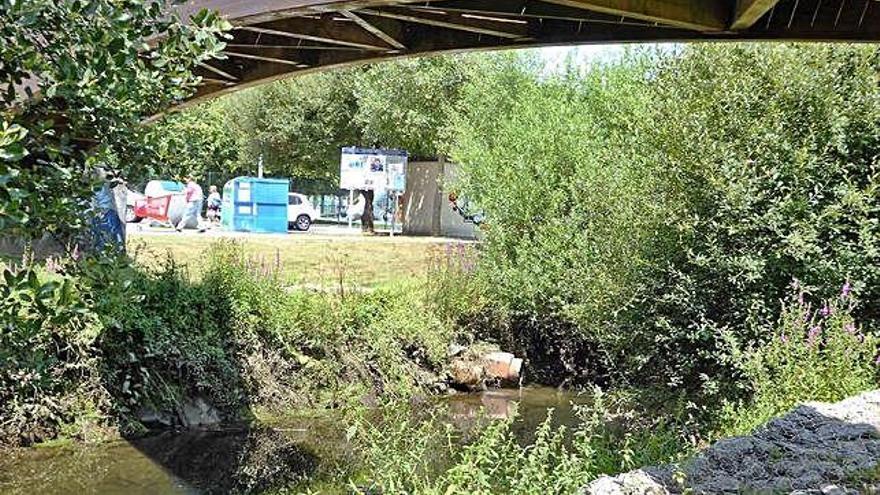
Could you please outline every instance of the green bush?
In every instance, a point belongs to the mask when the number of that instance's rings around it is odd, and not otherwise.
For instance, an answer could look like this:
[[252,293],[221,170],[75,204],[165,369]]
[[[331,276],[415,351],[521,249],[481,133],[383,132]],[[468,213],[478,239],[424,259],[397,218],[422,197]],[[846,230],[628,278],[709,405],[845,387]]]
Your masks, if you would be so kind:
[[142,406],[169,411],[184,397],[203,395],[223,411],[232,412],[246,401],[246,393],[239,374],[235,334],[230,331],[229,301],[220,300],[210,287],[191,281],[185,270],[170,259],[157,270],[144,270],[123,259],[99,259],[85,260],[80,278],[89,288],[93,298],[92,309],[102,322],[103,330],[98,340],[104,384],[117,400],[115,413],[124,418],[132,417]]
[[666,215],[654,173],[626,150],[628,143],[622,141],[638,118],[646,91],[638,65],[619,64],[591,72],[582,79],[574,74],[545,78],[530,64],[503,56],[481,82],[466,89],[467,112],[458,120],[454,159],[464,165],[460,188],[487,212],[486,237],[479,266],[490,290],[512,311],[534,315],[553,314],[581,325],[586,333],[601,333],[608,315],[629,298],[652,258],[651,241]]
[[80,299],[79,288],[73,278],[32,268],[6,268],[3,273],[3,282],[0,286],[0,444],[31,443],[55,438],[64,424],[73,422],[83,404],[77,395],[88,391],[98,382],[94,367],[94,357],[91,351],[98,326],[97,321]]
[[570,360],[574,365],[556,368],[557,383],[588,368],[620,385],[660,385],[718,397],[743,394],[745,381],[730,359],[737,350],[766,340],[793,277],[818,296],[827,297],[849,277],[861,303],[852,310],[870,331],[877,323],[880,280],[880,208],[877,148],[880,143],[880,90],[877,86],[878,49],[860,46],[697,44],[670,51],[630,53],[614,63],[596,64],[583,74],[570,71],[547,77],[533,61],[497,57],[495,69],[465,90],[465,109],[457,119],[453,156],[463,167],[460,189],[486,211],[485,244],[479,266],[490,294],[511,318],[511,331],[543,344],[526,349],[537,362],[543,349],[553,352],[551,362]]
[[669,223],[679,235],[667,254],[662,276],[654,278],[625,315],[632,324],[624,328],[615,346],[619,356],[643,356],[648,377],[710,391],[738,382],[728,363],[731,349],[768,341],[793,277],[818,297],[831,297],[848,278],[861,303],[852,310],[870,332],[876,324],[880,296],[878,194],[876,147],[879,143],[880,92],[876,83],[878,52],[875,47],[798,45],[697,45],[657,62],[651,118],[644,119],[645,153],[653,155],[677,207],[669,212]]

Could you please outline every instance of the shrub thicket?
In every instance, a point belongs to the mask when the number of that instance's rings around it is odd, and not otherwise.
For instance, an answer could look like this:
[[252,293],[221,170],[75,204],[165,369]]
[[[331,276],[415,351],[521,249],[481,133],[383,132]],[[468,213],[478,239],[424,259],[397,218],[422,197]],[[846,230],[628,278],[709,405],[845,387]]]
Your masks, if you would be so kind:
[[880,242],[877,157],[880,92],[876,83],[878,52],[875,47],[725,44],[688,46],[671,52],[630,54],[613,63],[595,66],[583,76],[572,72],[549,77],[521,61],[498,58],[496,70],[465,91],[466,110],[458,119],[454,157],[463,164],[464,177],[458,187],[484,208],[488,218],[481,270],[494,297],[508,309],[514,323],[539,321],[558,341],[595,351],[581,354],[604,357],[581,365],[602,369],[619,384],[658,384],[695,391],[737,393],[743,376],[730,360],[736,350],[768,340],[787,287],[795,277],[817,296],[829,296],[849,277],[861,303],[853,310],[870,330],[877,317]]
[[[139,430],[138,415],[144,408],[173,412],[185,398],[204,397],[229,420],[253,413],[270,414],[295,408],[318,408],[390,401],[429,391],[442,370],[448,344],[456,338],[454,309],[462,306],[447,289],[443,307],[433,305],[424,284],[418,280],[365,293],[338,294],[287,290],[279,281],[276,268],[251,260],[235,242],[212,245],[202,277],[196,281],[170,259],[161,267],[147,270],[124,259],[102,257],[48,264],[47,268],[7,269],[0,294],[0,359],[0,442],[29,444],[63,434],[82,436],[88,433],[74,426],[78,417],[131,432]],[[442,277],[456,276],[452,270]]]
[[99,381],[94,366],[94,356],[91,352],[99,325],[94,315],[82,301],[74,279],[63,275],[40,276],[34,271],[4,269],[3,282],[0,286],[0,443],[27,443],[54,437],[60,424],[73,423],[83,411],[82,397],[88,395]]

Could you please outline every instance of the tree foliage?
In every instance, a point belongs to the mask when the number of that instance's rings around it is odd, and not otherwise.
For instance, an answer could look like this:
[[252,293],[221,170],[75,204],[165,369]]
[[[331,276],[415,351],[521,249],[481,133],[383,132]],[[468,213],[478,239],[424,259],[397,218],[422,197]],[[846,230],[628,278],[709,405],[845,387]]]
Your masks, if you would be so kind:
[[[723,363],[726,347],[763,340],[781,310],[781,302],[793,278],[817,296],[831,297],[850,279],[862,301],[854,316],[876,329],[878,310],[880,215],[878,161],[880,94],[877,84],[878,53],[875,47],[796,45],[695,46],[657,65],[653,114],[644,120],[645,147],[654,151],[659,170],[664,170],[671,194],[680,207],[669,213],[676,241],[663,277],[646,293],[645,302],[635,308],[642,322],[652,325],[642,344],[656,346],[657,356],[691,354],[695,368],[708,374]],[[687,364],[666,360],[668,366],[684,375]]]
[[484,267],[500,296],[519,312],[558,312],[578,321],[598,322],[632,295],[632,288],[645,276],[645,268],[654,260],[651,242],[655,231],[662,228],[666,211],[659,195],[658,177],[643,159],[632,152],[633,131],[648,102],[642,64],[634,60],[604,67],[582,79],[572,72],[544,79],[535,63],[505,56],[496,60],[496,69],[466,91],[467,112],[459,118],[453,157],[464,165],[463,181],[458,186],[489,213]]
[[353,122],[356,105],[351,90],[351,74],[346,71],[317,74],[270,84],[234,95],[224,104],[235,109],[236,118],[230,123],[236,134],[240,162],[255,164],[262,153],[268,169],[277,174],[311,178],[329,178],[338,174],[339,148],[348,143],[359,141],[359,131]]
[[571,74],[548,78],[525,62],[507,62],[467,89],[452,155],[465,166],[460,188],[485,208],[488,217],[483,269],[498,299],[516,314],[568,322],[579,336],[598,348],[608,371],[619,378],[712,391],[735,382],[737,371],[729,365],[732,350],[762,341],[780,313],[780,302],[793,278],[821,297],[850,280],[863,301],[854,314],[869,326],[876,325],[879,281],[878,154],[880,95],[876,80],[878,53],[875,47],[795,45],[693,45],[671,52],[640,52],[592,69],[582,78]]
[[25,235],[73,232],[80,230],[90,191],[89,170],[97,164],[112,168],[114,157],[123,157],[126,168],[133,168],[143,156],[141,120],[188,96],[199,81],[190,71],[196,63],[216,55],[223,46],[219,36],[229,24],[204,10],[184,25],[166,11],[166,2],[151,0],[5,0],[0,3],[0,87],[3,91],[3,123],[0,132],[0,225],[5,233]]
[[459,106],[463,89],[475,74],[483,57],[430,57],[389,62],[361,68],[312,74],[275,82],[218,99],[167,117],[157,125],[153,135],[157,142],[160,167],[154,172],[169,175],[189,173],[204,177],[209,170],[224,175],[254,173],[262,156],[267,173],[298,178],[319,179],[332,183],[338,181],[339,153],[343,146],[371,146],[406,149],[413,156],[427,158],[438,156],[448,148],[450,121]]
[[237,135],[229,125],[233,119],[227,106],[217,102],[204,105],[199,111],[182,111],[165,116],[160,123],[150,127],[149,141],[154,159],[143,177],[128,175],[128,179],[136,182],[157,177],[179,178],[191,175],[198,177],[206,177],[212,172],[229,175],[242,171],[237,151]]
[[411,155],[419,157],[435,157],[448,147],[449,125],[454,114],[458,111],[462,91],[476,74],[483,57],[467,56],[442,56],[407,59],[392,63],[378,65],[356,73],[353,89],[357,104],[355,122],[361,130],[364,144],[406,149]]

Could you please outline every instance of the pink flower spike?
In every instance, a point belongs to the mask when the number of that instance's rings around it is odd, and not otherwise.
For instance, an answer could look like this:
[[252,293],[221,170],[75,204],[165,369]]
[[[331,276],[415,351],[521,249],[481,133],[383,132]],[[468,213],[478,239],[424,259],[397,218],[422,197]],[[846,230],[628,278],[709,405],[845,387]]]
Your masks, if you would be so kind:
[[842,287],[841,292],[841,297],[846,298],[850,295],[852,288],[850,283],[848,279]]
[[844,328],[845,331],[850,334],[854,334],[856,333],[856,329],[854,323],[850,322],[845,325]]

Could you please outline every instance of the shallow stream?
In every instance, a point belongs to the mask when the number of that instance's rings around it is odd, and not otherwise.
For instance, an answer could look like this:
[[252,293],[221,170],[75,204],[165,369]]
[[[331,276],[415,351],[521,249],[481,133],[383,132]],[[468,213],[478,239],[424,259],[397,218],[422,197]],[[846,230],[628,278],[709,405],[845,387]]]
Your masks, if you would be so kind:
[[[291,486],[321,491],[343,488],[333,473],[356,458],[346,437],[348,422],[337,411],[317,416],[291,416],[269,422],[194,431],[160,433],[137,439],[117,441],[94,445],[79,444],[17,450],[0,456],[0,493],[5,494],[185,494],[276,491]],[[553,408],[555,421],[560,424],[575,424],[572,404],[587,402],[585,398],[551,388],[528,387],[516,390],[497,390],[474,394],[457,395],[426,401],[414,408],[432,408],[457,428],[468,429],[481,418],[516,418],[513,429],[525,442],[546,416],[548,408]]]

